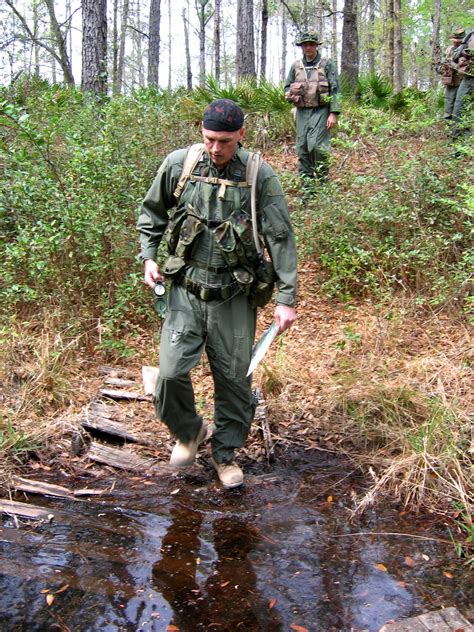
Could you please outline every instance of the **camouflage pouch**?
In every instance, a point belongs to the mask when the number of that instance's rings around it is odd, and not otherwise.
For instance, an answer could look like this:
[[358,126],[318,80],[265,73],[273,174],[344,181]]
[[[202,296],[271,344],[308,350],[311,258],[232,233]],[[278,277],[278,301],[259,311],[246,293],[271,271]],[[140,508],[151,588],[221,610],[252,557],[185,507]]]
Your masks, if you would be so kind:
[[184,271],[186,265],[184,259],[178,256],[174,255],[170,255],[164,264],[163,269],[163,274],[167,279],[171,279],[176,280],[180,278]]
[[181,227],[189,210],[185,207],[180,208],[176,209],[169,222],[164,234],[163,239],[167,246],[169,253],[174,253],[178,244]]
[[219,225],[214,231],[215,240],[220,249],[226,263],[230,268],[234,268],[240,262],[236,252],[236,240],[233,229],[232,222],[226,221]]
[[242,267],[236,267],[231,270],[232,274],[237,282],[242,293],[248,296],[254,284],[255,278],[250,272],[246,270]]
[[275,274],[272,262],[260,256],[259,261],[255,269],[256,278],[249,294],[249,303],[252,308],[262,307],[270,301],[272,297],[275,283]]
[[176,247],[176,255],[181,258],[185,259],[189,246],[193,243],[196,238],[205,228],[200,218],[189,213],[186,218],[182,223],[178,243]]

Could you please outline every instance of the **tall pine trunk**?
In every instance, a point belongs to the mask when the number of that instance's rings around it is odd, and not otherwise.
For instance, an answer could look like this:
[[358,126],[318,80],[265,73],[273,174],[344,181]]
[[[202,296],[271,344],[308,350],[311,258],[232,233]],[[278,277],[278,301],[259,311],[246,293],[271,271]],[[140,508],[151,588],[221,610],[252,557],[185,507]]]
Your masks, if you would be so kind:
[[104,95],[107,91],[107,19],[106,0],[82,0],[82,25],[83,29],[82,38],[82,71],[81,86],[84,91],[89,91],[99,95]]
[[148,85],[152,85],[158,87],[159,81],[160,42],[161,14],[161,0],[151,0],[150,4],[149,23],[149,36],[148,59],[148,68],[147,79]]
[[236,76],[237,82],[245,77],[256,77],[255,62],[254,39],[254,29],[253,0],[238,0],[237,9],[237,35],[236,58]]
[[357,98],[358,94],[359,60],[358,26],[357,21],[357,0],[345,0],[342,36],[341,65],[341,78],[346,88]]
[[262,19],[261,32],[261,41],[260,76],[261,79],[265,79],[266,75],[267,55],[267,45],[268,23],[269,16],[268,9],[268,0],[262,0],[261,21]]
[[398,93],[402,91],[404,83],[403,76],[403,45],[402,38],[401,15],[401,0],[393,0],[393,14],[394,26],[393,30],[394,34],[394,46],[393,69],[393,84],[395,93]]

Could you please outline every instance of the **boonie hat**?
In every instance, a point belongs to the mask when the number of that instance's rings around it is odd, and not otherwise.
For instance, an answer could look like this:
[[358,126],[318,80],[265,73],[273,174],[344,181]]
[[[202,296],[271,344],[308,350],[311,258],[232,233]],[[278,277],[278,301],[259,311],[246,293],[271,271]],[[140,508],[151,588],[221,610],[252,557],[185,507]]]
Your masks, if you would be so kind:
[[452,33],[450,36],[451,38],[462,39],[465,37],[466,33],[464,28],[460,27],[453,29]]
[[204,129],[215,131],[236,131],[242,128],[244,123],[244,114],[241,108],[233,101],[229,99],[218,99],[209,104],[204,111],[202,122]]
[[301,46],[304,43],[309,42],[314,43],[319,45],[323,43],[322,42],[317,34],[313,32],[301,32],[298,36],[295,42],[297,46]]

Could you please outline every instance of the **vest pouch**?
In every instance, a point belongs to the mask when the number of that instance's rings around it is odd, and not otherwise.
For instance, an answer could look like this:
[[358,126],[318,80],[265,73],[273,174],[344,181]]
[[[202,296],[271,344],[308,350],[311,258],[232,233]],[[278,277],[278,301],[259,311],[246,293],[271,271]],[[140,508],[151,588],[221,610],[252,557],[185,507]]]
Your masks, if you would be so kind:
[[248,296],[255,281],[255,277],[248,271],[241,267],[236,267],[231,270],[232,274],[238,284],[240,289],[244,294]]
[[249,295],[249,305],[253,308],[265,306],[272,298],[275,282],[275,274],[272,262],[265,259],[261,256],[255,268],[256,280],[251,289]]
[[448,75],[443,75],[441,78],[441,83],[446,86],[453,86],[454,84],[453,78],[454,80],[454,78],[452,74]]
[[214,231],[215,240],[223,256],[226,263],[230,268],[234,268],[240,262],[236,252],[236,241],[231,221],[226,221],[219,225]]
[[199,217],[189,214],[182,223],[178,243],[176,247],[176,255],[177,255],[185,260],[189,246],[193,243],[195,239],[205,228]]
[[177,280],[183,274],[184,270],[186,264],[183,258],[175,255],[170,255],[167,259],[164,264],[162,272],[165,277],[169,279]]
[[319,104],[321,105],[325,105],[329,103],[329,83],[326,77],[323,78],[320,73],[318,86]]
[[164,234],[163,239],[167,246],[168,250],[170,254],[175,252],[179,239],[181,227],[188,211],[185,207],[181,207],[175,211],[169,222]]

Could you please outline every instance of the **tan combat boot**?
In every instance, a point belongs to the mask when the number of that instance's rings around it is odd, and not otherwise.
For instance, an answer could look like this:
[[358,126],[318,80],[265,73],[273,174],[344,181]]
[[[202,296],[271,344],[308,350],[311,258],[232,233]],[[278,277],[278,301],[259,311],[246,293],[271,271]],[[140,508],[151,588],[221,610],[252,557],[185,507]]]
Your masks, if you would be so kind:
[[187,443],[177,440],[170,457],[170,465],[181,468],[189,466],[194,462],[199,446],[207,437],[207,425],[203,421],[202,426],[195,439]]
[[212,462],[217,472],[219,478],[221,482],[225,488],[232,488],[237,487],[242,485],[244,481],[244,476],[242,471],[238,465],[234,462],[228,463],[218,463],[212,458]]

